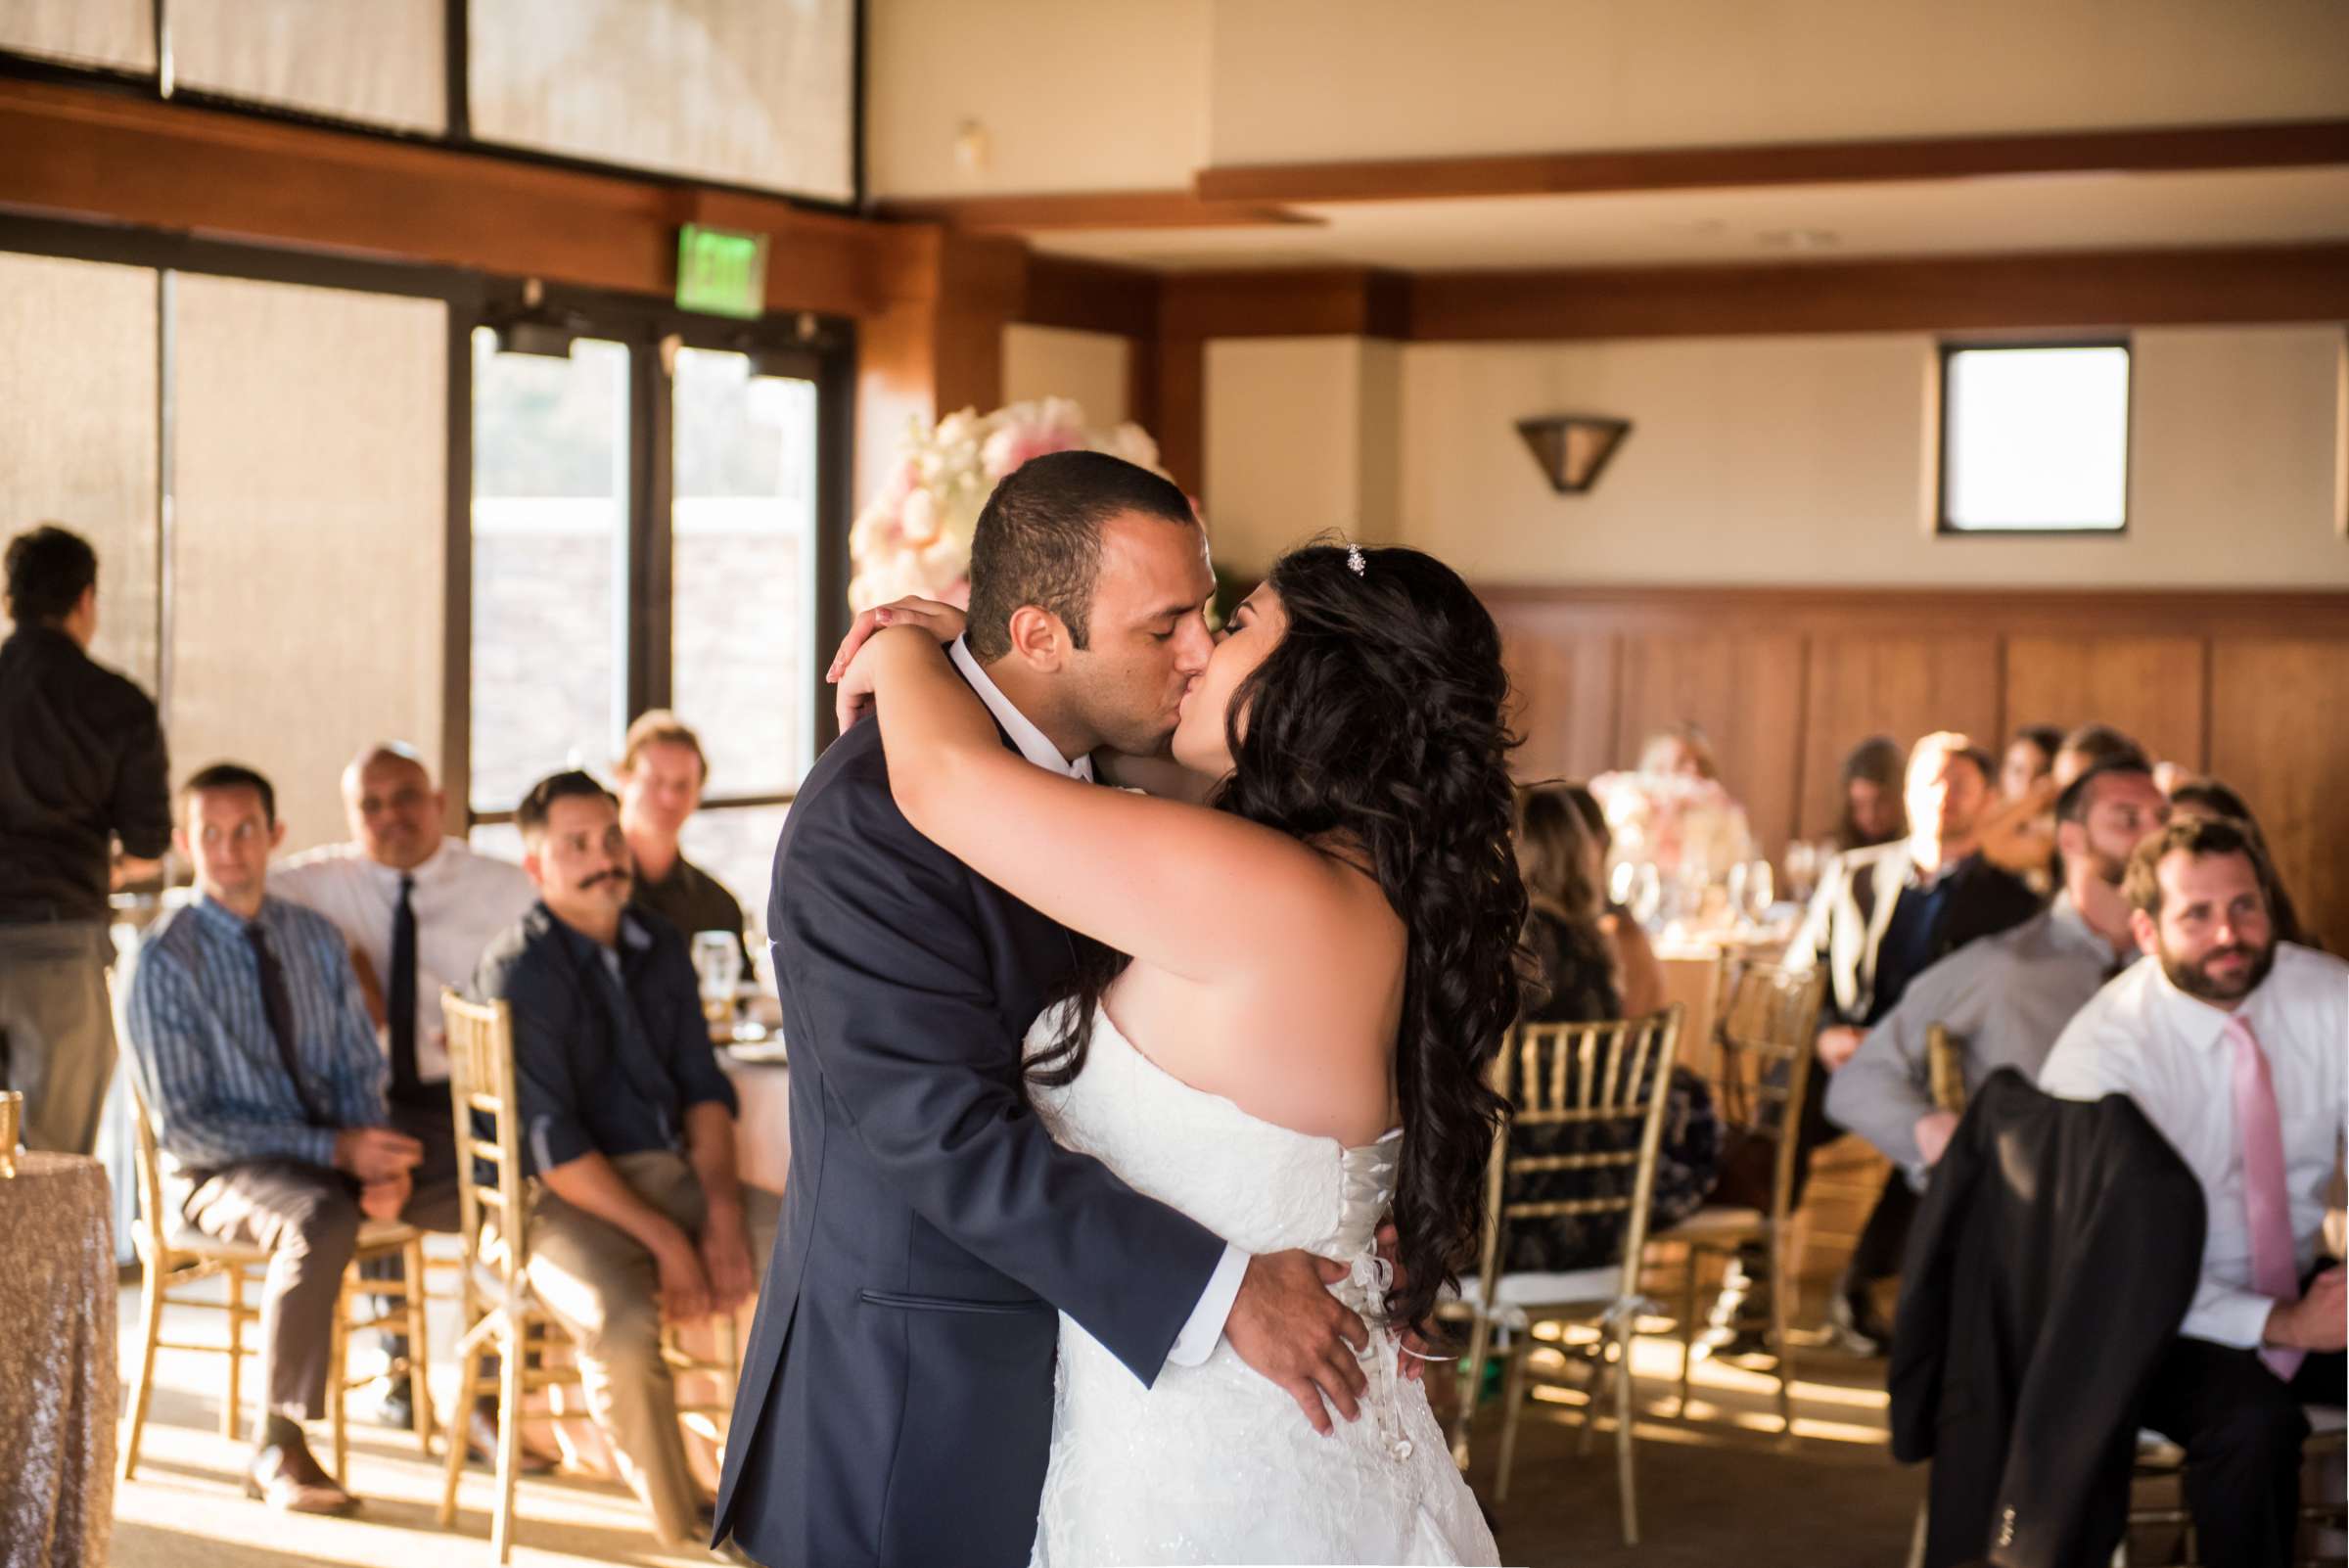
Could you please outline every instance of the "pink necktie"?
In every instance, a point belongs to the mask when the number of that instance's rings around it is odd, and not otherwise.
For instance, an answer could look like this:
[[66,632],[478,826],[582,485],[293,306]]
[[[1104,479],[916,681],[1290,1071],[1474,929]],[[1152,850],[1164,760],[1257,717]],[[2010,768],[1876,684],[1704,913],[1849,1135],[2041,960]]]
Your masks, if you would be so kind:
[[[2233,1084],[2249,1236],[2253,1289],[2287,1306],[2300,1298],[2297,1264],[2291,1228],[2279,1111],[2268,1061],[2248,1024],[2238,1015],[2231,1015],[2225,1029],[2234,1045]],[[2303,1360],[2303,1351],[2267,1345],[2259,1351],[2262,1360],[2279,1378],[2289,1382]]]

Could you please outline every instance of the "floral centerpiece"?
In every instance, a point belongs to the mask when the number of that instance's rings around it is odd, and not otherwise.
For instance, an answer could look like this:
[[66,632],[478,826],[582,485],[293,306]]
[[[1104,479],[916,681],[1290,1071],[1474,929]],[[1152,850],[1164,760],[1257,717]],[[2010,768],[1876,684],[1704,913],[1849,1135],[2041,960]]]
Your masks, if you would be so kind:
[[1613,839],[1613,863],[1653,863],[1667,881],[1718,882],[1755,851],[1743,808],[1718,781],[1683,774],[1619,771],[1593,777],[1589,787],[1605,813]]
[[911,594],[965,605],[972,535],[981,510],[996,484],[1035,456],[1079,448],[1105,452],[1160,473],[1156,442],[1136,425],[1127,422],[1105,432],[1088,428],[1082,407],[1068,399],[1048,398],[1012,404],[983,417],[970,407],[946,416],[926,430],[918,420],[909,428],[904,457],[884,487],[855,518],[850,542],[853,571],[850,591],[852,609],[859,611]]

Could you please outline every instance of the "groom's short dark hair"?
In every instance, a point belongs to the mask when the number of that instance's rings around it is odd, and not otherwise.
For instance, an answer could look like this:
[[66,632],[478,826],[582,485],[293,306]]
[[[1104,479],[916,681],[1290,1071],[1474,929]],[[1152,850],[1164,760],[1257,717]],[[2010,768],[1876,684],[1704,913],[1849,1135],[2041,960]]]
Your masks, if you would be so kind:
[[998,484],[975,525],[970,569],[971,587],[966,634],[972,654],[985,665],[1010,652],[1009,620],[1020,607],[1032,604],[1060,618],[1078,649],[1087,646],[1087,615],[1099,569],[1101,529],[1112,518],[1130,511],[1191,526],[1197,520],[1181,487],[1152,471],[1105,453],[1073,449],[1034,457]]

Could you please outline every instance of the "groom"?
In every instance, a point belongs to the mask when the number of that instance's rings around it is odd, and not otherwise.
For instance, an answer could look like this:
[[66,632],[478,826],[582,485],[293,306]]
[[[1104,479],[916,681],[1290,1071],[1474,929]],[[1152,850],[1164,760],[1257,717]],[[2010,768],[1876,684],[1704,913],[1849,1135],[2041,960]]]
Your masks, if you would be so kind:
[[[713,1530],[772,1568],[1019,1567],[1030,1556],[1050,1434],[1058,1310],[1068,1312],[1146,1384],[1167,1364],[1197,1365],[1225,1338],[1245,1362],[1288,1391],[1318,1429],[1330,1429],[1323,1399],[1352,1420],[1365,1381],[1353,1353],[1367,1331],[1323,1287],[1340,1269],[1298,1252],[1250,1257],[1050,1138],[1020,1091],[1023,1036],[1076,964],[1074,938],[916,835],[892,803],[877,723],[852,727],[814,765],[791,808],[775,859],[768,923],[792,1053],[791,1162],[781,1223],[743,1370]],[[1203,609],[1214,589],[1204,535],[1179,488],[1144,469],[1099,453],[1067,452],[1035,458],[996,487],[973,534],[968,634],[952,655],[1012,747],[1036,765],[1089,780],[1094,750],[1160,754],[1212,646]]]

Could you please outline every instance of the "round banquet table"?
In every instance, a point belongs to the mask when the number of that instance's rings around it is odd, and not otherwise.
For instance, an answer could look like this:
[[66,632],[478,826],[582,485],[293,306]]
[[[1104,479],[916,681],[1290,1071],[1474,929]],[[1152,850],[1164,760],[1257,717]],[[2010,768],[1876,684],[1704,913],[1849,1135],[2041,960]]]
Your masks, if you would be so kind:
[[19,1152],[16,1176],[0,1179],[0,1434],[5,1434],[5,1453],[0,1455],[0,1563],[9,1568],[49,1568],[105,1563],[111,1531],[117,1411],[116,1291],[112,1190],[102,1166],[93,1159],[43,1152]]

